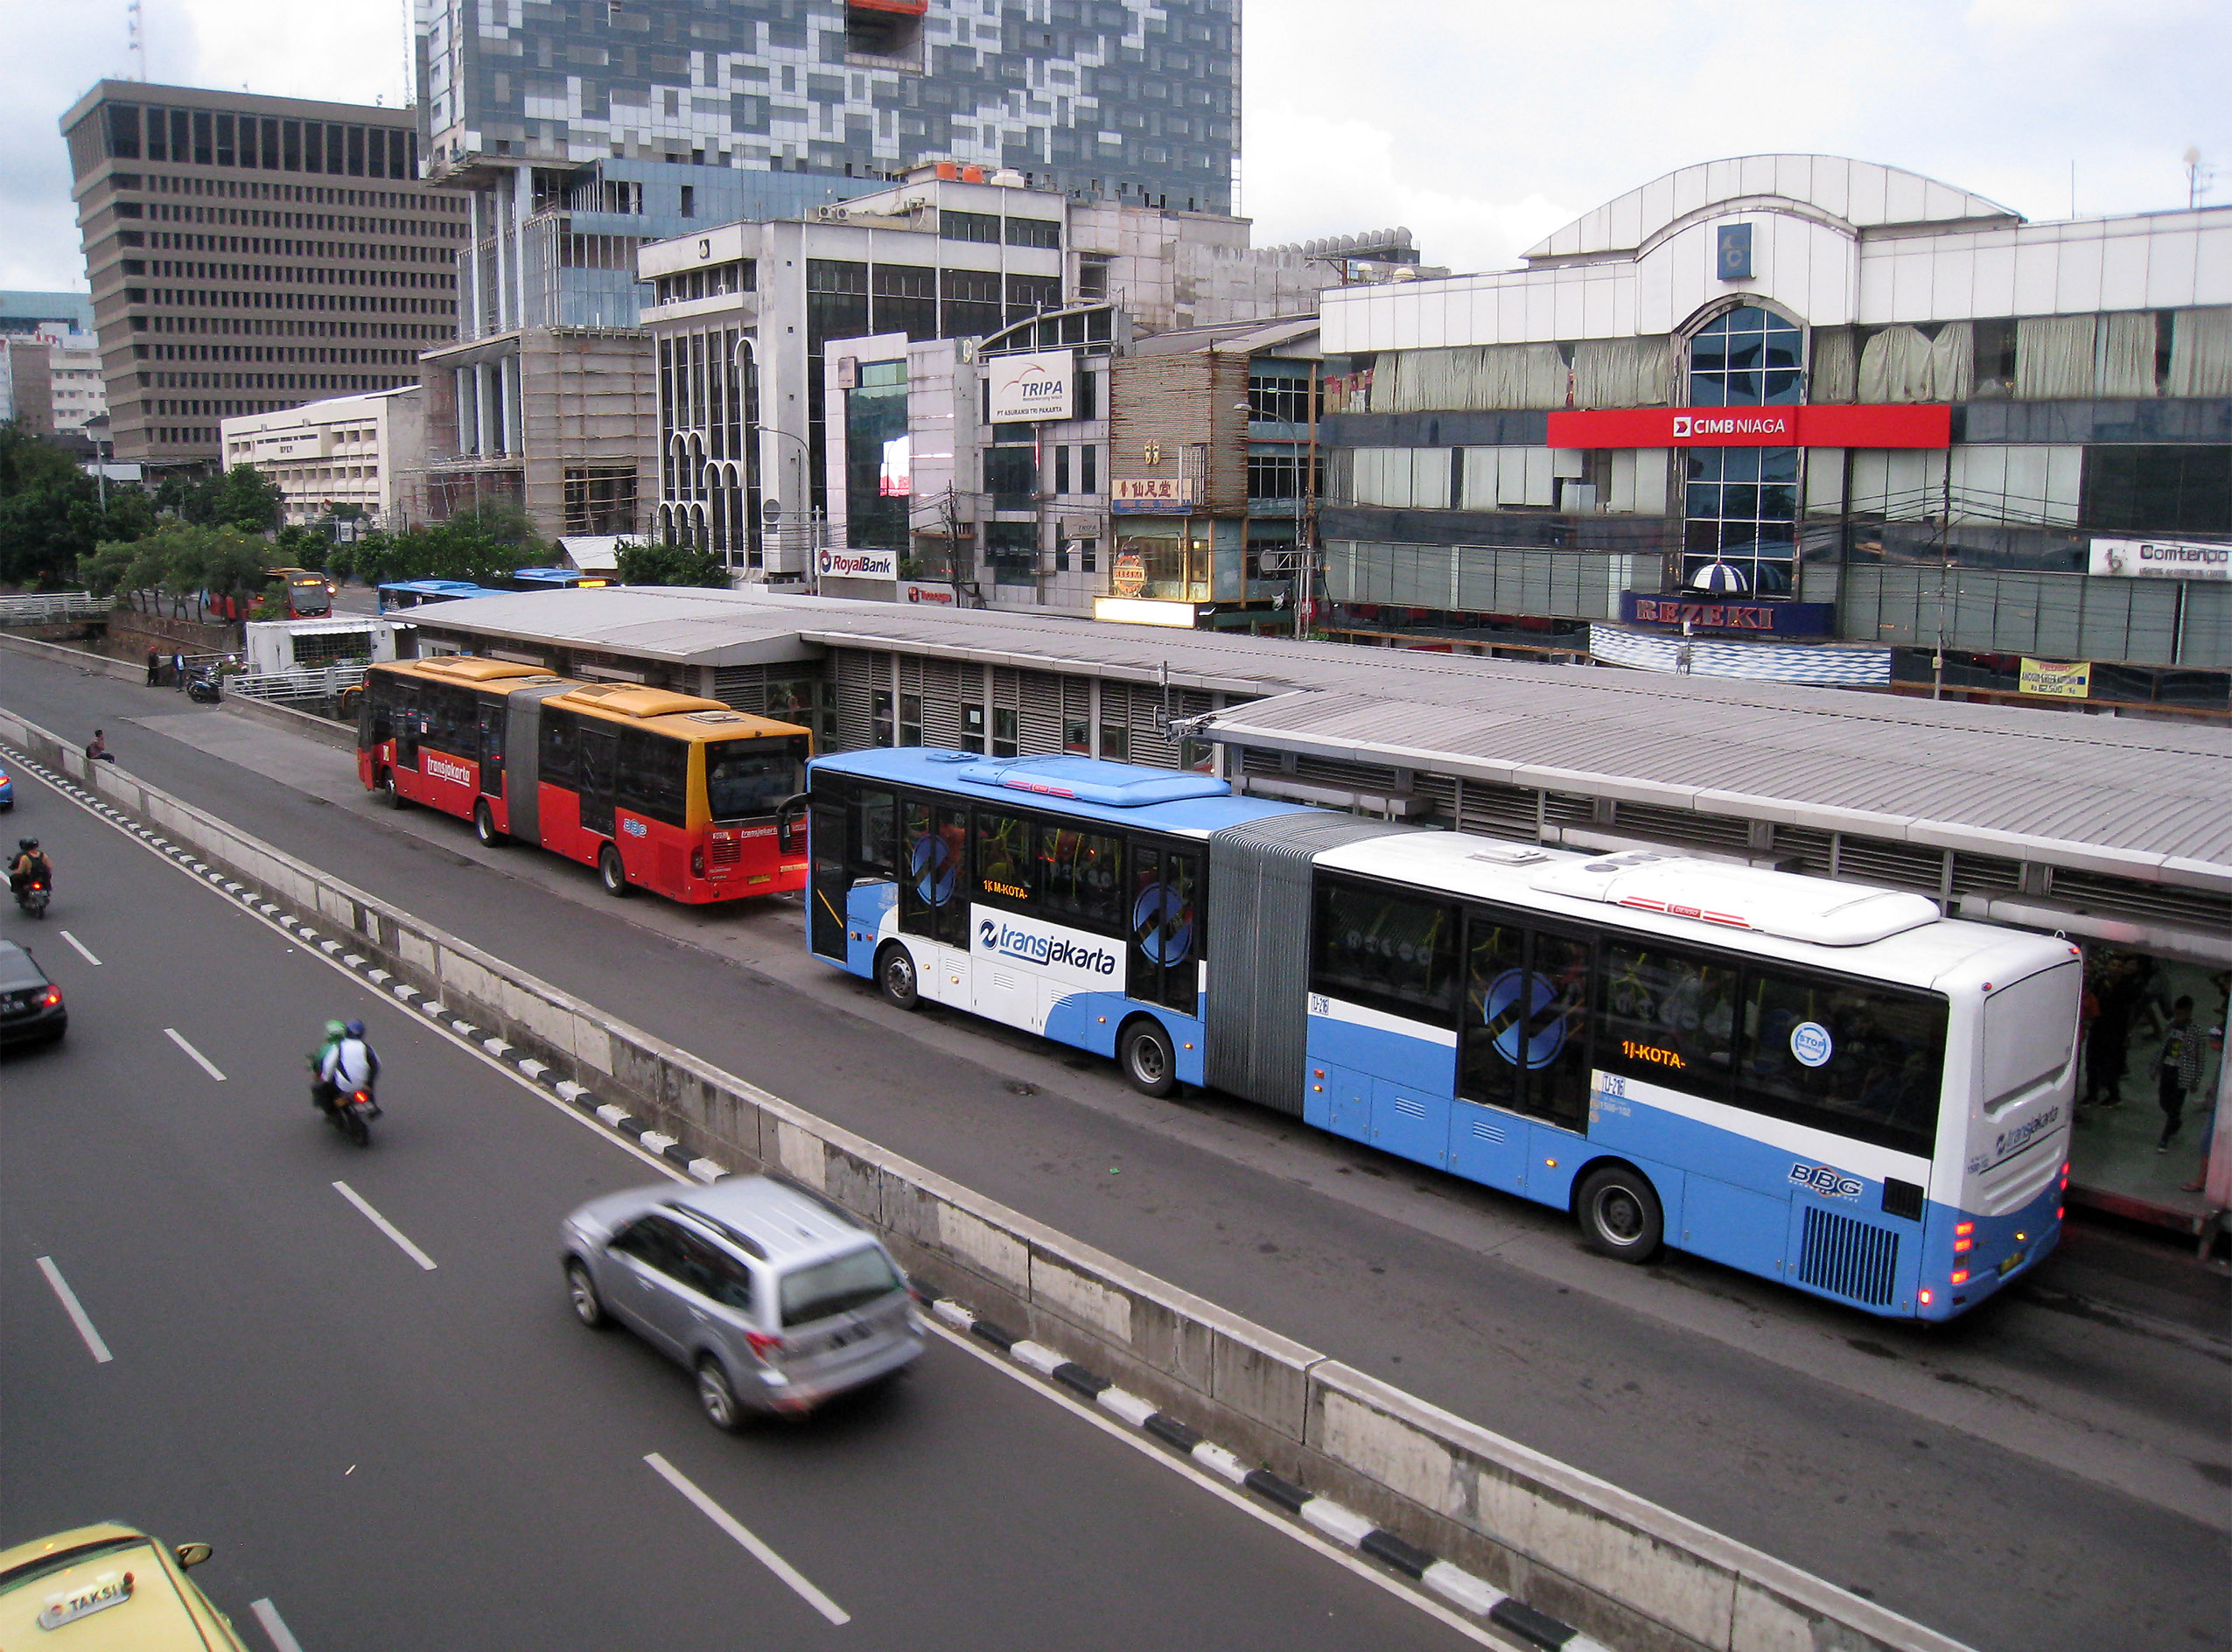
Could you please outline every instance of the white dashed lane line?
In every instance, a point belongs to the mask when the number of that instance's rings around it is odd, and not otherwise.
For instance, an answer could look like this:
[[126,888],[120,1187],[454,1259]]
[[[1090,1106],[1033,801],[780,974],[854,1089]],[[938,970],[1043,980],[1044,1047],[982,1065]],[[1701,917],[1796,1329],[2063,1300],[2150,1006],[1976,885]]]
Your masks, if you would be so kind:
[[39,1256],[36,1262],[97,1364],[111,1362],[113,1356],[74,1293],[50,1256]]
[[101,965],[101,960],[94,954],[68,930],[60,930],[60,937],[90,964],[98,967]]
[[277,1652],[303,1652],[302,1647],[287,1625],[270,1599],[262,1598],[250,1602],[250,1609]]
[[344,1181],[335,1180],[332,1186],[379,1230],[398,1246],[424,1270],[434,1271],[438,1264]]
[[225,1082],[227,1075],[173,1028],[165,1027],[164,1031],[166,1036],[213,1080]]
[[751,1553],[834,1626],[849,1623],[850,1616],[776,1552],[657,1452],[647,1454],[644,1460],[719,1529]]

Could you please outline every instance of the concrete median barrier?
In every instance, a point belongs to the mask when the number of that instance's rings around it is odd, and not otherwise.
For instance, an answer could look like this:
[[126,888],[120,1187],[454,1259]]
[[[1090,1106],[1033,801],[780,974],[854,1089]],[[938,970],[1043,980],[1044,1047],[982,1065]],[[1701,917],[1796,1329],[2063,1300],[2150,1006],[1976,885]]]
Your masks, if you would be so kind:
[[1343,1505],[1623,1652],[1964,1652],[1958,1642],[1398,1390],[1121,1262],[811,1114],[138,780],[3,711],[0,740],[83,783],[111,805],[299,914],[459,1016],[651,1124],[694,1158],[786,1172],[878,1228],[917,1276],[991,1320],[1101,1373],[1284,1479]]

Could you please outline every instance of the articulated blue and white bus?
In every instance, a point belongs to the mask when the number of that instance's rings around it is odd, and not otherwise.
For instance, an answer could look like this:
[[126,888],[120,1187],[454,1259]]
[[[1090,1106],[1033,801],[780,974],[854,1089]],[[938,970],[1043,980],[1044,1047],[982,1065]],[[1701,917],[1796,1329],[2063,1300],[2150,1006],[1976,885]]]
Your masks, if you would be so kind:
[[1949,919],[1918,895],[1640,850],[1594,857],[1234,795],[1223,780],[1074,757],[990,759],[969,752],[899,747],[816,758],[809,766],[809,948],[907,1007],[933,999],[1115,1059],[1137,1088],[1162,1096],[1181,1082],[1214,1087],[1404,1158],[1571,1212],[1597,1250],[1641,1263],[1667,1244],[1886,1316],[1952,1318],[2038,1264],[2059,1239],[2073,1103],[2082,959],[2066,941]]

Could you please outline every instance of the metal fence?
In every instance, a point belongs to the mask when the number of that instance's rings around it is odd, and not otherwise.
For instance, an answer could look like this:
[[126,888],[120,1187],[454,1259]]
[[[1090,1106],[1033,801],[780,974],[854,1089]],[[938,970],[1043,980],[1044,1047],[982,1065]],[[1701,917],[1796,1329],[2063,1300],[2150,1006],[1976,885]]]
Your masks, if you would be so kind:
[[111,598],[96,597],[86,592],[0,595],[0,626],[32,626],[107,618],[112,606]]
[[361,689],[366,669],[361,664],[274,673],[241,673],[224,678],[226,690],[264,702],[322,709],[339,708],[346,691]]

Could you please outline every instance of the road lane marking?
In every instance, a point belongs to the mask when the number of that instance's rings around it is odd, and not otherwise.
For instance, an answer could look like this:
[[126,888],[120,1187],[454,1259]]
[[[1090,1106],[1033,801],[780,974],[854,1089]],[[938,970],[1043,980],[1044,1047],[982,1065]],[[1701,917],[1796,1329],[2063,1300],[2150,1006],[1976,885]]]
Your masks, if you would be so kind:
[[653,1452],[643,1460],[713,1522],[788,1586],[833,1625],[841,1626],[850,1622],[850,1615],[661,1455]]
[[227,1075],[173,1028],[165,1027],[164,1031],[166,1036],[213,1080],[225,1082]]
[[434,1261],[344,1181],[336,1180],[331,1185],[379,1230],[391,1240],[425,1270],[434,1270],[437,1265]]
[[50,1257],[39,1256],[37,1263],[97,1364],[110,1362],[114,1356],[102,1340],[73,1291]]
[[277,1652],[304,1652],[299,1642],[289,1628],[271,1600],[263,1598],[250,1602],[250,1608]]
[[73,948],[89,963],[97,967],[101,966],[101,960],[94,955],[70,932],[66,929],[59,931],[61,938]]

